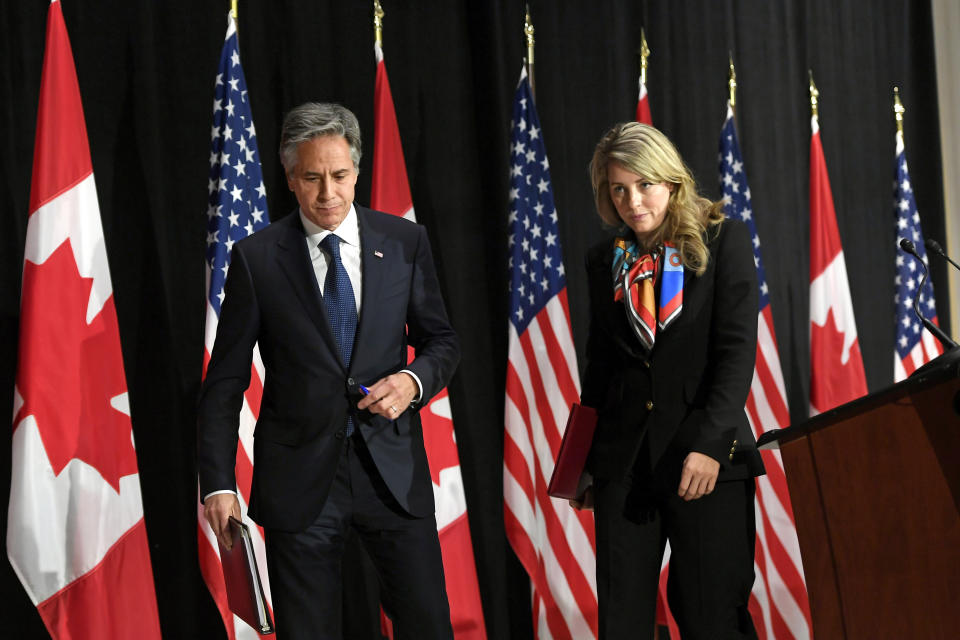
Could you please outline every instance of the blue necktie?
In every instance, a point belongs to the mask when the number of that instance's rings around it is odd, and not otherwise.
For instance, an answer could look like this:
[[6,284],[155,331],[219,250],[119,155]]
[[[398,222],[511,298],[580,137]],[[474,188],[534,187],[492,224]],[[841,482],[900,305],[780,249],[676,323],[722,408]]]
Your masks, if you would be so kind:
[[[331,258],[326,274],[323,295],[324,306],[345,367],[349,370],[353,345],[357,324],[357,317],[354,293],[349,277],[340,259],[340,238],[332,232],[320,242],[320,246]],[[352,415],[347,422],[346,435],[350,436],[354,429]]]

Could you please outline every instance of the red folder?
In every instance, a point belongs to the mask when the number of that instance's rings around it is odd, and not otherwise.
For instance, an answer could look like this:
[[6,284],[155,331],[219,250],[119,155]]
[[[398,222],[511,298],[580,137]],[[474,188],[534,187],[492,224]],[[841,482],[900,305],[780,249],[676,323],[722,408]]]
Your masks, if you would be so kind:
[[230,610],[262,635],[271,634],[274,630],[270,613],[263,590],[248,527],[231,516],[229,520],[232,538],[232,547],[229,551],[221,544],[219,545],[222,567]]
[[548,495],[558,498],[575,499],[579,497],[577,490],[591,445],[597,422],[597,414],[595,409],[573,402],[554,469],[548,487]]

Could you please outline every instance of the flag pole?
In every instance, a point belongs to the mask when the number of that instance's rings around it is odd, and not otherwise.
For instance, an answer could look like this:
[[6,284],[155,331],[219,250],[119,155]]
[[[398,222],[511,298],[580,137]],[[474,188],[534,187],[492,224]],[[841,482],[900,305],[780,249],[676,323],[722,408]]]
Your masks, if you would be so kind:
[[736,103],[736,96],[737,84],[735,68],[732,56],[732,52],[728,52],[729,58],[728,83],[729,95],[729,104],[731,109],[735,111]]
[[894,105],[893,109],[894,110],[898,136],[902,141],[903,137],[903,129],[904,125],[903,122],[905,112],[905,108],[902,104],[899,92],[899,88],[895,86],[894,89]]
[[231,0],[231,12],[232,16],[235,21],[238,19],[238,0]]
[[638,54],[640,58],[640,79],[642,84],[646,85],[648,63],[648,59],[651,53],[645,37],[645,30],[641,27],[641,42],[640,47],[638,50]]
[[812,118],[818,123],[818,116],[819,92],[814,82],[812,71],[812,69],[808,69],[809,79],[809,89],[811,109]]
[[382,48],[383,38],[382,39],[383,19],[385,13],[379,0],[373,0],[374,12],[374,23],[375,45]]
[[526,63],[531,93],[535,97],[534,64],[534,46],[535,42],[534,35],[534,27],[531,20],[529,4],[526,4],[525,21],[524,28],[527,50],[527,56]]

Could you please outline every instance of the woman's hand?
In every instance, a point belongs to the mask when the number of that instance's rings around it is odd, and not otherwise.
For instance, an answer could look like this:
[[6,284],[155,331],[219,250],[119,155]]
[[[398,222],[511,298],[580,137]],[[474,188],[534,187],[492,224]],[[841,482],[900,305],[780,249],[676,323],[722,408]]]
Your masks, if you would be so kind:
[[570,506],[578,510],[582,510],[593,511],[594,503],[593,486],[590,484],[578,498],[568,500]]
[[697,452],[690,452],[684,460],[678,494],[682,498],[686,501],[690,501],[711,493],[715,486],[721,464],[711,457]]

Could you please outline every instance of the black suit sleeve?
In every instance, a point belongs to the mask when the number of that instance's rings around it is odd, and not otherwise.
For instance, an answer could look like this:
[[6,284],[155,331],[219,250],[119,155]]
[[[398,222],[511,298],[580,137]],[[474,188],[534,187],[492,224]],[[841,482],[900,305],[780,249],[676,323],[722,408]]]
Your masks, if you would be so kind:
[[239,416],[242,406],[244,393],[250,382],[253,348],[257,340],[260,322],[256,295],[249,269],[241,247],[237,245],[232,252],[230,269],[224,288],[225,297],[221,310],[215,343],[201,392],[198,420],[198,464],[201,498],[214,490],[236,490],[235,465],[238,438]]
[[601,315],[608,305],[613,295],[612,287],[599,250],[592,250],[585,259],[586,264],[590,311],[590,321],[586,351],[587,362],[582,381],[581,404],[597,409],[602,408],[614,372],[619,365],[614,345],[609,331],[605,330]]
[[689,417],[700,422],[692,448],[727,465],[737,426],[745,420],[744,410],[753,374],[757,342],[758,289],[753,253],[748,228],[738,221],[724,221],[715,255],[710,256],[715,262],[714,298],[707,369],[704,373],[704,379],[708,387],[705,410],[693,412]]
[[406,367],[417,375],[423,387],[423,392],[417,406],[423,406],[448,383],[460,358],[459,341],[448,320],[435,269],[429,241],[424,227],[418,226],[417,246],[415,255],[413,279],[407,315],[408,339],[416,351],[415,359]]

